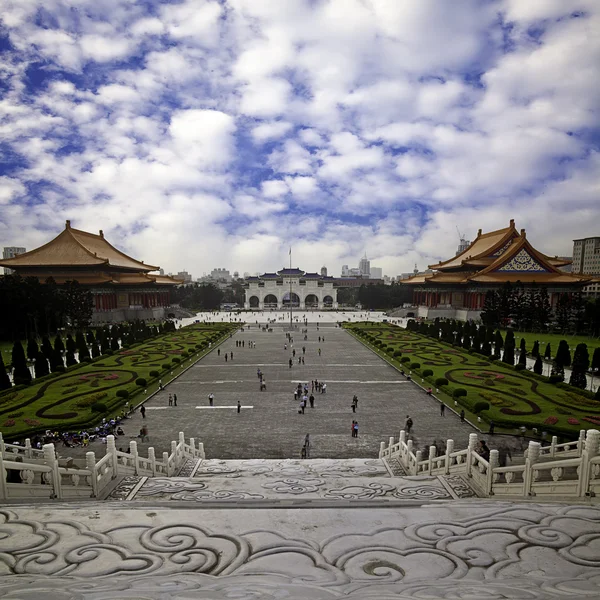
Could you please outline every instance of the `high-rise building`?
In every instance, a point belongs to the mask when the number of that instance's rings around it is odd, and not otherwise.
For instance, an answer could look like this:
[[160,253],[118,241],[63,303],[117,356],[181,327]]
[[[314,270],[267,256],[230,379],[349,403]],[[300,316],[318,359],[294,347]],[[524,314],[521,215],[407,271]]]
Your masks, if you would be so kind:
[[188,273],[188,272],[184,270],[177,273],[177,277],[178,279],[182,279],[186,284],[192,282],[192,275]]
[[458,248],[456,254],[457,255],[461,253],[467,249],[471,244],[471,242],[467,240],[466,240],[464,236],[460,236]]
[[359,263],[359,267],[360,275],[364,277],[369,277],[370,275],[370,262],[367,258],[366,253],[364,257],[360,259]]
[[600,275],[600,236],[574,240],[573,255],[572,272],[586,274]]
[[[18,255],[26,253],[26,248],[22,247],[4,247],[3,252],[3,259],[8,259],[13,258]],[[7,275],[13,273],[13,270],[9,268],[4,268],[4,274]]]
[[341,277],[348,277],[349,275],[349,266],[347,265],[343,265],[342,268],[341,273]]
[[326,265],[321,268],[321,276],[326,277],[327,277],[327,273],[328,273]]
[[382,279],[383,277],[382,268],[374,267],[370,267],[370,278],[373,279]]
[[227,269],[223,268],[216,268],[211,271],[210,276],[213,279],[217,281],[222,280],[229,282],[232,280],[231,274]]
[[[590,275],[600,275],[600,237],[593,237],[574,240],[572,266],[572,272]],[[596,281],[584,287],[582,291],[585,296],[600,296],[600,283]]]

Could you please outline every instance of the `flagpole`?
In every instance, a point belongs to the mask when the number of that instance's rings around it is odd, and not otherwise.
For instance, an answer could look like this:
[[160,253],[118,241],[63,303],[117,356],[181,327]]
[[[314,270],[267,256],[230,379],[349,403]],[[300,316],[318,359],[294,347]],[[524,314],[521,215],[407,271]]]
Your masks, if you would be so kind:
[[292,301],[292,279],[291,275],[292,263],[291,250],[291,246],[289,251],[290,267],[290,330],[294,329],[293,328],[293,321],[292,314],[293,310]]

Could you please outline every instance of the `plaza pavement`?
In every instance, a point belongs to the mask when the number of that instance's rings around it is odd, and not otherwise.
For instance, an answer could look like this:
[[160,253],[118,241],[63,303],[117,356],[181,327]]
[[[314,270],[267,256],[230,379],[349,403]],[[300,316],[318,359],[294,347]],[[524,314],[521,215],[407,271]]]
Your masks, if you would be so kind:
[[[440,416],[438,403],[345,331],[332,324],[321,325],[318,331],[316,324],[309,324],[308,342],[299,331],[293,333],[296,356],[293,367],[289,368],[290,349],[284,351],[285,333],[283,325],[274,325],[272,332],[264,331],[255,324],[237,333],[146,402],[146,420],[150,441],[137,444],[143,456],[152,445],[160,458],[180,431],[204,443],[207,458],[299,458],[304,435],[310,432],[313,458],[377,457],[380,442],[399,434],[409,413],[414,423],[413,438],[416,446],[425,449],[433,440],[444,441],[449,437],[455,440],[457,447],[463,447],[473,429],[447,409],[445,418]],[[315,393],[315,409],[307,408],[305,414],[298,414],[298,402],[294,401],[293,392],[298,382],[309,382],[314,379],[327,383],[327,394]],[[126,434],[117,439],[117,446],[125,449],[130,439],[134,439],[143,423],[138,411],[122,424]],[[259,392],[257,367],[263,371],[268,391]],[[353,439],[350,434],[351,423],[354,418],[359,421],[359,437]],[[359,397],[358,412],[353,415],[350,404],[354,393]],[[178,407],[168,407],[168,394],[177,394]],[[306,348],[305,365],[297,365],[303,344]],[[214,408],[207,407],[210,392],[215,395]],[[102,455],[103,448],[96,442],[91,449]],[[239,399],[244,409],[238,414],[235,408]],[[233,361],[224,359],[225,352],[234,354]],[[236,341],[245,341],[245,348],[236,348]],[[249,341],[255,341],[257,348],[249,348]],[[325,342],[318,343],[318,336],[324,336]]]

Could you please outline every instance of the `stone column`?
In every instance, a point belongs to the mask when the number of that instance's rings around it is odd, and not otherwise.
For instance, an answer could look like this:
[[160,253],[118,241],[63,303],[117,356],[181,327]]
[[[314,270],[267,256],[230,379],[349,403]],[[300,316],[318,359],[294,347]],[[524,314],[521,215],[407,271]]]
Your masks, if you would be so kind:
[[451,460],[450,455],[454,450],[454,442],[451,438],[447,440],[445,455],[446,453],[445,462],[445,473],[446,475],[450,473],[450,466]]
[[156,462],[155,451],[153,447],[149,447],[148,450],[148,458],[150,462],[150,466],[153,476],[157,475],[156,474]]
[[473,459],[473,455],[476,451],[478,440],[478,435],[472,432],[469,436],[469,441],[467,450],[466,473],[468,477],[472,476]]
[[129,442],[130,448],[130,454],[133,460],[134,464],[134,474],[137,475],[139,474],[139,467],[137,442],[133,440]]
[[95,499],[98,495],[98,483],[95,465],[96,465],[96,460],[94,452],[86,452],[86,469],[91,473],[89,477],[89,482],[92,489],[91,497]]
[[4,466],[4,455],[0,452],[0,500],[8,499],[7,482],[7,472]]
[[61,478],[57,461],[54,444],[50,443],[43,446],[44,459],[47,466],[51,467],[51,480],[53,491],[53,498],[62,499],[62,491]]
[[534,480],[533,465],[539,460],[541,444],[538,442],[530,441],[527,451],[527,457],[525,463],[525,470],[523,475],[524,481],[524,496],[534,496],[535,492],[532,491],[532,487]]
[[486,472],[487,477],[486,486],[486,492],[488,496],[493,496],[493,489],[494,477],[493,470],[499,466],[499,451],[495,449],[490,451],[489,467],[487,473]]
[[114,435],[107,435],[107,442],[106,453],[111,455],[111,459],[110,459],[112,471],[112,478],[114,479],[118,474],[118,459],[116,445]]
[[579,473],[578,497],[583,497],[590,494],[589,485],[592,478],[592,471],[595,465],[590,461],[599,454],[600,438],[600,431],[593,429],[587,431],[585,443],[585,449],[583,453]]

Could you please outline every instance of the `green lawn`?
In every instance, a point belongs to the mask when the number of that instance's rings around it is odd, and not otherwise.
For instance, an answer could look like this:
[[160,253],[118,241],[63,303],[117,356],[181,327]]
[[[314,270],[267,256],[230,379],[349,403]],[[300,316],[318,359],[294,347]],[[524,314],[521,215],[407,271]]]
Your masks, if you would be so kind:
[[[105,416],[111,418],[119,413],[127,400],[133,404],[143,399],[144,388],[148,394],[157,389],[159,377],[165,383],[210,350],[207,345],[212,342],[212,347],[240,325],[220,324],[197,324],[164,334],[154,339],[108,355],[101,356],[93,362],[72,368],[64,373],[46,378],[41,382],[19,389],[8,390],[0,394],[0,431],[7,440],[47,429],[72,430],[93,425]],[[105,404],[108,410],[105,414],[93,413],[90,407],[95,401]],[[138,378],[145,378],[148,385],[141,387],[135,383]],[[120,390],[127,390],[129,399],[116,396]],[[158,376],[151,376],[150,372],[158,372]]]
[[[461,407],[476,418],[473,407],[479,402],[487,402],[490,408],[478,414],[486,421],[493,420],[498,429],[513,433],[517,427],[524,426],[553,434],[563,434],[571,437],[576,436],[580,429],[597,428],[600,424],[600,402],[588,398],[573,391],[562,389],[552,384],[529,377],[520,372],[457,348],[391,325],[363,323],[344,326],[363,342],[400,368],[413,371],[413,376],[418,382],[427,368],[433,371],[433,375],[426,377],[424,384],[435,388],[435,379],[445,377],[450,384],[441,387],[440,395],[450,405],[454,404],[453,391],[457,388],[463,388],[467,393],[466,397],[456,399]],[[393,357],[394,352],[402,352],[400,357]],[[406,357],[410,359],[407,363],[400,362]],[[376,345],[380,340],[382,347]]]
[[[594,338],[583,336],[578,336],[562,334],[536,333],[520,332],[514,331],[517,349],[519,347],[521,338],[525,338],[528,353],[531,352],[533,345],[536,340],[540,342],[540,351],[543,356],[547,342],[550,343],[553,357],[558,349],[559,342],[564,339],[569,345],[572,354],[579,343],[587,343],[590,359],[596,347],[600,347],[600,338]],[[502,334],[505,339],[506,336],[506,330],[502,330]]]

